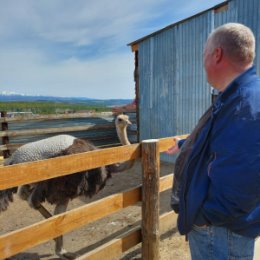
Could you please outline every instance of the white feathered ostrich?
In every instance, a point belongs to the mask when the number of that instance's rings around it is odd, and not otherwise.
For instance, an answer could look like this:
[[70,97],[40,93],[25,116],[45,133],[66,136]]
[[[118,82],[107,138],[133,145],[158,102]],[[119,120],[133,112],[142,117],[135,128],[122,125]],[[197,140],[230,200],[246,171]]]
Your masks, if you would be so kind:
[[[42,215],[46,218],[53,216],[40,204],[45,201],[55,205],[54,214],[59,214],[66,211],[69,201],[77,197],[82,196],[91,197],[98,192],[105,186],[107,179],[111,177],[111,173],[120,172],[132,167],[134,163],[132,160],[128,162],[120,163],[81,172],[65,176],[55,178],[28,185],[23,185],[18,188],[18,193],[19,197],[27,201],[32,208],[39,210]],[[88,142],[69,135],[59,135],[38,141],[26,144],[17,149],[10,158],[5,161],[4,165],[11,165],[57,157],[89,151],[98,149]],[[115,121],[117,133],[120,141],[122,145],[128,145],[130,143],[127,137],[127,126],[131,123],[127,115],[118,115]],[[5,190],[0,190],[0,212],[6,210],[10,202],[13,202],[13,193],[17,191],[17,187]],[[74,259],[77,255],[67,252],[63,247],[63,235],[55,239],[55,251],[57,255],[65,259]]]

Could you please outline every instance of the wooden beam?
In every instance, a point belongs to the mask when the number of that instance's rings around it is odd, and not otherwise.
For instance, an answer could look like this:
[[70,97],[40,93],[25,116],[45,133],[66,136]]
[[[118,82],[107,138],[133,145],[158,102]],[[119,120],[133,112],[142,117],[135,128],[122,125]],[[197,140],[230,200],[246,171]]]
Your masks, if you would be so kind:
[[131,48],[132,52],[134,52],[138,50],[139,49],[139,45],[138,44],[134,44],[130,46],[132,47]]
[[67,175],[73,173],[91,169],[96,168],[101,166],[134,159],[140,158],[140,144],[136,144],[132,145],[122,146],[110,148],[77,154],[60,157],[53,158],[51,159],[14,165],[9,166],[1,167],[0,172],[0,190],[12,187],[16,187],[23,184],[27,184],[37,182],[43,180],[50,179],[55,177]]
[[4,136],[12,137],[23,136],[36,135],[40,135],[54,133],[74,132],[77,131],[97,130],[102,129],[111,129],[115,128],[114,124],[110,123],[112,124],[99,125],[77,126],[67,127],[47,128],[38,129],[18,130],[13,130],[1,131],[0,133],[0,137],[6,137]]
[[[2,122],[1,125],[1,131],[3,132],[8,131],[8,123],[6,122]],[[2,136],[2,144],[5,145],[9,144],[9,137],[7,136]],[[10,157],[10,155],[11,155],[9,150],[4,150],[3,153],[3,157],[6,158]],[[1,113],[1,118],[7,117],[6,116],[7,112],[3,111]]]
[[142,167],[143,175],[142,204],[142,235],[143,239],[142,252],[142,260],[159,260],[159,187],[160,165],[159,144],[159,140],[146,140],[142,142]]
[[141,234],[141,230],[140,226],[136,226],[138,227],[133,228],[125,233],[122,234],[118,237],[99,247],[77,258],[76,260],[99,260],[103,259],[108,260],[114,260],[117,256],[119,260],[120,255],[129,249],[136,245],[140,243],[142,238]]
[[[137,226],[122,234],[116,238],[81,256],[75,260],[99,260],[103,259],[110,260],[119,259],[122,254],[131,248],[142,242],[141,229],[140,225]],[[160,216],[160,234],[164,233],[176,226],[177,215],[173,212],[167,212]]]
[[[140,145],[138,144],[127,146],[122,146],[93,151],[84,153],[54,158],[46,160],[38,161],[3,167],[0,170],[0,189],[4,189],[18,186],[56,177],[62,176],[81,171],[99,167],[105,165],[128,160],[133,160],[141,157]],[[165,138],[159,140],[160,151],[165,151],[173,144],[173,137]]]
[[[83,136],[79,138],[82,139],[94,142],[94,141],[107,140],[112,140],[117,139],[116,133],[115,135],[98,136],[87,138]],[[13,151],[17,149],[27,143],[16,143],[10,144],[10,143],[6,145],[0,145],[0,151],[9,150],[13,150]],[[115,142],[115,145],[121,145],[120,143],[116,144]],[[111,146],[111,144],[110,144],[106,147]],[[101,147],[103,147],[102,145]]]
[[6,117],[0,118],[0,122],[10,122],[27,121],[46,120],[51,120],[68,119],[81,118],[85,118],[112,117],[114,113],[110,112],[101,112],[93,113],[83,112],[85,113],[81,113],[61,114],[41,115],[17,115],[14,117]]
[[160,192],[162,192],[171,188],[172,188],[173,180],[173,175],[172,173],[166,176],[161,177],[160,180],[160,184],[159,188]]

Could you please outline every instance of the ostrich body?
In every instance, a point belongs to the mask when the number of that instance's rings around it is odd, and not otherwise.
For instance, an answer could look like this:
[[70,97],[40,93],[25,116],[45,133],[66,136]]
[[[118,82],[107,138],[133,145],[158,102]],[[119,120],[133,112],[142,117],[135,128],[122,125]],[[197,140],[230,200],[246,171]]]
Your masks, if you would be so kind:
[[[27,185],[23,185],[18,188],[18,196],[22,199],[27,201],[32,208],[39,210],[44,217],[47,218],[53,216],[40,204],[45,201],[55,205],[54,214],[59,214],[66,211],[69,201],[77,197],[82,196],[91,197],[105,187],[107,179],[111,178],[111,173],[121,172],[132,167],[133,163],[126,162],[119,164],[115,164],[104,167],[100,167],[93,169],[51,179]],[[88,142],[69,135],[60,135],[52,137],[26,144],[17,149],[10,158],[5,161],[4,165],[11,165],[62,156],[96,150],[95,146]],[[127,115],[119,115],[115,120],[118,137],[123,145],[130,144],[126,135],[126,129],[130,122]],[[5,190],[0,190],[0,212],[6,210],[10,202],[13,202],[13,193],[17,191],[17,187]],[[63,247],[63,235],[55,239],[55,250],[56,254],[64,259],[75,259],[75,254],[67,252]]]

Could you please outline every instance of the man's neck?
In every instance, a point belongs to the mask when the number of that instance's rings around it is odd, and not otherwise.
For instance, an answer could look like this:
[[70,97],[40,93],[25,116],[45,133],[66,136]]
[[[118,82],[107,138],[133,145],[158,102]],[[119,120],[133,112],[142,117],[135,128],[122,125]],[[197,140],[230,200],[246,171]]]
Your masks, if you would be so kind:
[[231,82],[235,80],[236,78],[247,70],[251,67],[252,67],[252,64],[249,64],[249,65],[239,68],[233,68],[229,70],[224,70],[222,74],[223,75],[219,77],[219,80],[218,85],[217,83],[215,87],[218,91],[222,92],[229,86]]

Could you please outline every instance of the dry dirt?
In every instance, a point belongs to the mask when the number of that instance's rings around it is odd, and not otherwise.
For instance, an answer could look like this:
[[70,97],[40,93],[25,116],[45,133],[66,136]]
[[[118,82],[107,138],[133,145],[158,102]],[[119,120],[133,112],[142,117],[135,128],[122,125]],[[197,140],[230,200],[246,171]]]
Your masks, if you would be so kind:
[[[141,209],[139,205],[135,205],[127,208],[119,212],[97,221],[77,229],[72,232],[65,234],[64,239],[65,248],[69,251],[81,255],[96,247],[102,243],[107,242],[115,237],[122,231],[126,231],[138,222],[141,218]],[[37,211],[30,209],[26,202],[20,200],[19,198],[15,197],[15,202],[11,205],[7,211],[0,215],[0,235],[37,222],[44,218]],[[172,229],[161,235],[160,254],[162,260],[189,260],[189,255],[188,246],[183,237],[179,235],[175,227],[175,223],[173,221]],[[126,172],[114,175],[105,188],[94,198],[91,201],[134,187],[141,183],[141,167],[138,161],[133,168]],[[37,259],[50,260],[59,259],[54,253],[54,242],[50,241],[30,249],[11,257],[11,259]],[[121,259],[140,259],[140,245],[138,245],[119,257]],[[166,212],[170,210],[169,203],[170,193],[167,191],[162,193],[161,198],[161,213]],[[171,173],[173,166],[169,164],[161,163],[161,176]],[[69,210],[78,207],[86,203],[76,199],[69,204]],[[52,212],[53,206],[46,204],[45,205]]]

